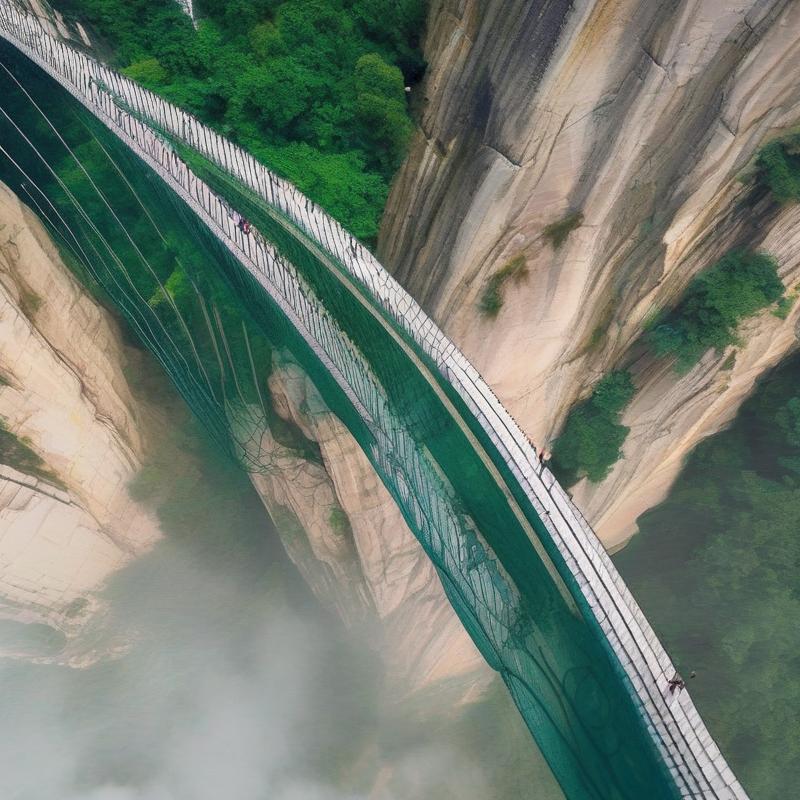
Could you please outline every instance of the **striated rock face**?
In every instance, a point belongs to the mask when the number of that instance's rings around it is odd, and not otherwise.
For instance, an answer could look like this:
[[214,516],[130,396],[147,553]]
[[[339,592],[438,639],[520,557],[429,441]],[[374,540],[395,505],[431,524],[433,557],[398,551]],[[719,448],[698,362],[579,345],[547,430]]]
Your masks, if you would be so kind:
[[83,46],[95,49],[99,43],[92,41],[85,28],[80,22],[65,20],[62,14],[51,6],[46,0],[18,0],[18,5],[22,7],[26,12],[37,16],[47,32],[53,36],[67,41],[74,46]]
[[[742,344],[718,355],[711,351],[688,375],[677,377],[669,364],[642,357],[633,363],[632,370],[638,390],[621,421],[631,428],[620,459],[606,479],[598,485],[583,481],[574,488],[574,497],[581,507],[589,510],[608,547],[619,547],[635,532],[635,520],[642,513],[663,499],[680,471],[684,457],[703,438],[720,430],[732,420],[741,403],[753,389],[757,379],[797,347],[800,324],[800,306],[796,303],[786,319],[781,320],[768,310],[742,324],[739,332]],[[781,266],[780,273],[785,284],[795,291],[800,279],[800,207],[792,207],[781,214],[766,237],[755,239],[754,244],[775,256]]]
[[5,186],[0,185],[0,425],[0,618],[19,622],[43,622],[74,638],[103,607],[94,595],[109,575],[134,556],[146,550],[160,535],[155,518],[129,496],[127,485],[140,466],[145,447],[143,436],[152,413],[133,397],[122,368],[129,360],[117,326],[72,277],[41,225]]
[[478,697],[491,680],[491,673],[450,606],[433,567],[360,447],[338,418],[331,414],[302,370],[290,361],[276,361],[268,384],[277,413],[298,426],[308,438],[319,442],[322,464],[302,459],[276,444],[268,432],[261,439],[261,460],[271,467],[252,479],[274,517],[290,556],[322,602],[335,607],[339,615],[351,625],[366,627],[387,667],[389,691],[403,697],[436,687],[447,688],[454,703]]
[[[0,623],[44,624],[64,635],[56,652],[43,655],[13,644],[9,655],[63,660],[78,666],[95,658],[90,641],[106,607],[98,594],[113,573],[148,549],[161,534],[151,513],[132,498],[127,488],[165,422],[132,391],[125,374],[131,358],[112,319],[72,277],[42,226],[8,189],[0,184]],[[267,469],[251,478],[279,527],[287,550],[318,597],[351,626],[367,632],[387,666],[387,689],[400,699],[435,687],[449,698],[438,709],[479,696],[493,677],[450,607],[433,568],[364,454],[342,423],[331,414],[305,375],[294,362],[277,360],[268,383],[276,411],[320,445],[320,462],[302,457],[265,431],[260,434],[258,459]]]
[[[533,439],[542,444],[556,435],[570,407],[609,369],[634,360],[639,393],[623,421],[634,428],[625,449],[626,458],[600,487],[578,487],[578,498],[607,544],[618,544],[634,531],[636,516],[663,496],[689,448],[729,420],[759,374],[795,346],[794,316],[783,323],[766,313],[745,328],[746,344],[731,370],[721,369],[730,354],[710,355],[690,375],[679,378],[665,366],[649,363],[632,347],[652,313],[674,302],[693,275],[735,245],[763,246],[776,255],[790,289],[796,279],[795,211],[779,211],[766,201],[744,202],[749,187],[739,180],[760,145],[800,121],[800,5],[784,0],[620,0],[526,3],[515,0],[433,0],[425,48],[431,67],[416,99],[421,129],[394,184],[381,232],[379,256],[465,350]],[[477,308],[491,276],[521,254],[527,272],[504,287],[505,301],[496,319],[487,318]],[[570,217],[576,226],[558,248],[545,228]]]

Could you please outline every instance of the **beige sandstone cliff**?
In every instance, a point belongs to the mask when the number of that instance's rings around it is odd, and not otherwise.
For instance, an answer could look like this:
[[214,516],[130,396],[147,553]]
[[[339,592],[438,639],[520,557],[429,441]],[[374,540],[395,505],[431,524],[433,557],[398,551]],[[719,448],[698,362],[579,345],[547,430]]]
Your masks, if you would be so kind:
[[[130,360],[116,324],[74,279],[38,220],[0,183],[0,421],[7,433],[0,455],[0,619],[46,624],[75,638],[104,608],[96,595],[111,574],[136,555],[145,551],[160,535],[154,516],[130,497],[127,486],[141,464],[146,447],[143,437],[153,413],[131,394],[124,370]],[[19,443],[41,460],[32,470],[29,458],[20,464]],[[66,649],[64,658],[80,658],[79,647]]]
[[[98,595],[111,575],[146,550],[160,535],[152,514],[132,499],[127,488],[149,450],[147,441],[164,421],[130,389],[125,370],[137,371],[114,323],[72,276],[40,223],[5,186],[0,187],[0,424],[42,460],[34,469],[18,463],[19,453],[0,444],[0,620],[45,624],[66,635],[67,645],[53,656],[79,665],[92,657],[81,637],[105,609]],[[341,422],[328,411],[311,383],[293,362],[277,359],[268,382],[277,412],[319,443],[322,463],[305,460],[277,442],[269,431],[261,432],[259,461],[269,467],[251,478],[275,519],[287,550],[318,597],[349,625],[366,633],[387,667],[387,688],[399,699],[436,687],[455,703],[479,696],[492,676],[451,609],[432,566],[360,448]],[[10,649],[10,655],[34,655]]]
[[[777,256],[787,286],[797,281],[796,211],[746,201],[748,187],[739,180],[760,144],[800,122],[800,4],[783,0],[602,0],[527,2],[520,0],[433,0],[424,47],[431,67],[415,98],[421,129],[393,186],[380,237],[380,257],[464,349],[533,439],[541,444],[556,436],[569,408],[608,370],[633,361],[639,393],[623,419],[632,429],[623,460],[601,486],[578,486],[576,497],[609,546],[619,545],[635,530],[635,518],[664,495],[691,446],[729,420],[759,374],[796,346],[794,313],[784,324],[766,312],[743,329],[744,344],[732,369],[723,370],[730,353],[709,354],[691,374],[680,379],[663,364],[651,364],[633,347],[648,316],[673,302],[694,274],[733,246],[763,246]],[[528,274],[507,284],[504,305],[495,320],[482,316],[477,306],[491,275],[519,254],[524,256]],[[579,212],[583,221],[557,249],[544,233],[546,226]]]
[[[555,435],[568,410],[610,368],[631,361],[639,390],[623,421],[632,428],[623,459],[603,484],[576,486],[576,497],[611,547],[631,534],[636,517],[664,494],[691,446],[730,419],[757,377],[795,345],[796,310],[784,322],[766,312],[746,325],[735,359],[710,353],[693,372],[680,378],[632,348],[648,315],[673,301],[693,275],[735,244],[762,245],[777,257],[787,286],[798,280],[796,211],[742,203],[748,188],[738,180],[759,145],[800,119],[800,86],[795,79],[800,60],[800,5],[782,0],[575,1],[432,0],[425,48],[431,67],[415,98],[421,130],[393,188],[381,235],[380,256],[472,358],[525,428],[540,442]],[[318,596],[351,625],[373,627],[400,694],[448,684],[461,686],[460,700],[481,689],[487,670],[457,622],[428,563],[363,454],[292,363],[278,363],[269,384],[277,409],[320,443],[322,463],[303,460],[264,433],[260,445],[274,467],[253,480],[277,521],[289,552]],[[522,253],[528,275],[507,287],[504,306],[495,321],[483,318],[476,307],[491,274]],[[583,222],[557,250],[543,235],[544,228],[573,212],[583,214]]]
[[311,382],[298,366],[288,359],[277,359],[268,383],[277,413],[298,426],[307,437],[319,443],[322,464],[306,461],[277,445],[267,431],[261,438],[261,460],[272,468],[251,477],[273,516],[290,555],[322,603],[333,607],[344,621],[367,632],[387,668],[387,689],[398,699],[433,689],[447,692],[448,701],[457,704],[479,697],[493,677],[450,606],[433,567],[362,450],[343,424],[328,410]]

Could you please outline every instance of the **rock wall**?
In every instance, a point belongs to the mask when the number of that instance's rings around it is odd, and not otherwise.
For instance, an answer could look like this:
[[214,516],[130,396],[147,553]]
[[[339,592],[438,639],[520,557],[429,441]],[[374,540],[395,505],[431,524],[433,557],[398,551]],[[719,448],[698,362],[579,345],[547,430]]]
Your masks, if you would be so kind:
[[[0,620],[47,625],[67,637],[53,657],[78,665],[93,660],[88,632],[101,620],[105,606],[99,594],[110,576],[158,540],[160,533],[153,515],[131,497],[128,487],[166,421],[132,390],[125,373],[142,369],[123,342],[116,324],[74,279],[36,217],[0,183],[0,542]],[[447,692],[447,707],[481,695],[493,677],[452,610],[432,566],[362,451],[342,423],[330,413],[304,373],[291,361],[277,359],[268,382],[276,411],[320,445],[321,462],[311,461],[276,441],[270,430],[260,432],[258,460],[269,467],[251,478],[275,520],[287,550],[318,597],[349,625],[366,633],[387,666],[387,690],[400,700],[433,688]],[[10,655],[40,657],[22,648]]]
[[[267,431],[262,437],[260,459],[271,467],[262,474],[252,476],[253,482],[273,515],[288,552],[319,599],[336,610],[347,623],[366,631],[387,668],[387,690],[399,700],[434,689],[447,693],[448,703],[455,705],[479,697],[491,681],[493,675],[467,635],[444,594],[436,572],[362,450],[344,425],[330,412],[303,371],[290,360],[277,358],[268,383],[277,413],[299,427],[307,437],[319,443],[322,463],[308,462],[278,445]],[[439,712],[448,704],[436,703]]]
[[[794,125],[800,115],[800,84],[794,79],[800,62],[800,5],[783,0],[542,0],[432,0],[425,46],[430,69],[414,99],[421,128],[393,187],[381,234],[379,255],[470,356],[537,443],[555,436],[570,406],[613,366],[631,363],[639,390],[623,421],[632,428],[623,459],[601,485],[577,485],[575,495],[609,546],[618,546],[634,529],[636,516],[664,495],[691,446],[728,421],[759,375],[796,345],[796,310],[784,322],[766,312],[747,324],[735,356],[710,353],[691,374],[681,377],[635,349],[645,319],[677,297],[694,274],[736,244],[762,245],[777,257],[787,286],[798,282],[796,211],[746,201],[747,187],[739,179],[762,142]],[[303,459],[263,432],[259,447],[274,466],[253,480],[276,520],[289,552],[318,596],[351,625],[371,627],[402,695],[446,684],[459,687],[458,700],[477,694],[487,679],[486,669],[455,618],[432,569],[361,451],[293,364],[276,363],[269,386],[278,412],[320,443],[321,463]],[[505,287],[505,303],[495,320],[480,314],[479,304],[491,275],[521,254],[526,273]],[[135,469],[135,428],[118,413],[112,425],[128,449],[118,448],[120,473]],[[557,248],[544,232],[547,226],[580,213],[580,223]],[[95,520],[118,518],[85,496],[81,508]],[[41,5],[60,34],[87,43],[85,32],[67,27]],[[84,476],[72,475],[76,489],[91,473],[88,463]]]
[[[731,371],[722,369],[730,354],[710,355],[689,375],[679,379],[664,364],[649,364],[634,346],[648,317],[675,300],[694,274],[735,245],[771,247],[790,288],[797,279],[792,211],[748,199],[748,186],[740,180],[760,145],[800,121],[800,84],[794,79],[800,62],[800,5],[784,0],[587,0],[523,3],[516,0],[433,0],[425,44],[430,69],[415,98],[420,126],[409,157],[394,183],[380,236],[379,256],[464,349],[535,442],[544,443],[556,436],[570,407],[609,369],[634,361],[639,393],[624,419],[634,429],[625,447],[625,459],[600,487],[579,486],[577,498],[607,544],[617,545],[634,531],[636,516],[663,496],[690,447],[729,420],[758,375],[795,346],[794,315],[782,325],[767,312],[745,328],[746,344]],[[505,286],[505,301],[496,319],[482,314],[478,306],[491,276],[520,254],[526,260],[525,274]],[[545,229],[572,216],[578,225],[557,248]]]
[[[5,432],[0,438],[0,603],[0,618],[26,623],[46,623],[74,639],[104,608],[96,594],[111,574],[136,555],[147,550],[161,534],[151,513],[132,499],[126,486],[139,468],[146,449],[146,433],[155,413],[132,395],[124,370],[130,359],[116,324],[74,279],[36,217],[0,183],[0,421]],[[77,648],[67,648],[66,658],[79,657]]]

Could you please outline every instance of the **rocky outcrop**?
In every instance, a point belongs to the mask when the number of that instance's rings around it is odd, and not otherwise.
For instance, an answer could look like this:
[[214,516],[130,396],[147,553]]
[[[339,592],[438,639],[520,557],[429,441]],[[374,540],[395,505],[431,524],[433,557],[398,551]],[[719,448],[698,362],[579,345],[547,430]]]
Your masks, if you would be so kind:
[[387,690],[398,698],[418,695],[426,690],[447,691],[449,701],[455,704],[479,697],[491,680],[491,672],[459,622],[445,595],[436,572],[361,448],[343,424],[329,411],[311,382],[295,362],[277,358],[268,382],[276,411],[285,419],[298,426],[307,437],[319,443],[321,464],[306,460],[277,444],[269,432],[262,435],[260,461],[269,467],[251,478],[273,516],[289,553],[310,586],[325,605],[332,606],[348,624],[366,630],[387,668]]
[[[139,468],[146,449],[145,433],[154,413],[133,395],[124,371],[130,359],[116,324],[73,278],[40,223],[5,186],[0,185],[0,464],[0,617],[24,623],[43,622],[74,638],[103,608],[96,594],[110,575],[133,557],[149,548],[160,535],[154,516],[131,497],[127,485]],[[80,658],[77,645],[64,656]]]
[[[672,483],[679,473],[686,455],[704,438],[720,430],[733,419],[740,405],[753,389],[757,380],[797,346],[800,327],[800,305],[796,301],[786,319],[778,318],[769,308],[740,327],[740,343],[717,355],[712,351],[686,376],[677,376],[669,363],[656,362],[645,356],[633,361],[632,370],[638,390],[631,404],[624,412],[622,422],[630,428],[621,459],[602,483],[594,485],[583,479],[573,490],[576,502],[590,514],[609,548],[618,548],[636,532],[635,521],[639,515],[665,498]],[[753,240],[760,248],[773,254],[781,266],[780,273],[790,297],[795,295],[800,277],[800,207],[793,207],[782,212],[765,238]]]
[[[796,249],[791,230],[795,214],[747,196],[750,188],[741,179],[759,146],[800,120],[800,86],[794,78],[800,62],[800,5],[782,0],[721,2],[634,0],[526,3],[496,0],[487,4],[434,0],[425,45],[431,68],[416,98],[421,128],[393,187],[380,236],[380,256],[468,354],[534,441],[543,443],[555,437],[569,409],[607,370],[634,360],[639,393],[623,420],[634,428],[621,463],[600,487],[578,487],[578,498],[605,542],[616,546],[633,531],[636,517],[664,494],[689,448],[729,420],[759,374],[795,346],[794,316],[782,324],[766,312],[743,330],[747,342],[728,371],[729,353],[708,355],[692,374],[679,379],[665,364],[648,364],[634,346],[648,317],[674,302],[693,275],[735,245],[771,248],[790,287],[796,279]],[[482,315],[478,305],[492,275],[520,254],[526,260],[525,274],[504,286],[505,301],[496,319]],[[560,247],[553,225],[565,222]]]

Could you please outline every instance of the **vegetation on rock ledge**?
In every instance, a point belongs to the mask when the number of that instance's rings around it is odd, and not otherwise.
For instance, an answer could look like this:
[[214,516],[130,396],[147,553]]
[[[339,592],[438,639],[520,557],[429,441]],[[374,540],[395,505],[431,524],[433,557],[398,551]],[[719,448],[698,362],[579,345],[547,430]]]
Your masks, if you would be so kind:
[[775,200],[782,204],[800,201],[800,134],[793,134],[782,139],[773,141],[763,147],[759,152],[756,163],[757,169],[757,181],[768,188]]
[[511,259],[493,275],[489,279],[483,293],[478,307],[484,316],[496,317],[502,307],[504,300],[503,294],[505,285],[509,279],[519,280],[527,274],[527,267],[524,255],[520,254]]
[[50,484],[62,489],[66,488],[63,482],[52,472],[44,461],[32,448],[27,439],[19,437],[9,430],[4,421],[0,418],[0,463],[5,464],[27,475],[38,478]]
[[583,222],[583,214],[580,212],[572,212],[563,218],[546,226],[543,232],[544,237],[550,241],[555,250],[557,249],[564,243],[571,232],[581,226]]
[[739,322],[782,298],[785,289],[778,275],[776,261],[769,255],[734,249],[715,264],[694,278],[676,307],[655,320],[645,337],[656,355],[675,357],[675,370],[682,374],[688,372],[710,348],[721,350],[737,341],[736,332]]
[[636,390],[629,371],[615,371],[607,375],[598,383],[589,399],[576,407],[570,412],[563,430],[553,446],[553,470],[560,481],[566,485],[571,485],[585,475],[590,481],[597,482],[606,477],[611,467],[621,456],[621,448],[630,429],[619,423],[621,413],[630,402]]

